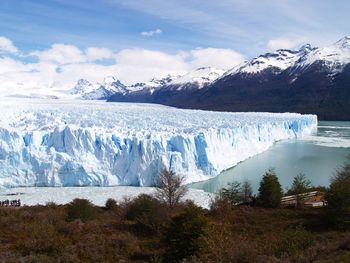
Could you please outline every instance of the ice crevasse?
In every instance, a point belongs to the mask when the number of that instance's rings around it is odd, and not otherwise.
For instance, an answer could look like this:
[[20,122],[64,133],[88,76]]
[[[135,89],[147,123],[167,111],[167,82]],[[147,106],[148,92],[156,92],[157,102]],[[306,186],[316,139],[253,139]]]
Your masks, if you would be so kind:
[[121,185],[150,186],[154,185],[161,169],[166,168],[184,176],[187,183],[208,179],[216,176],[222,171],[256,154],[263,152],[278,140],[299,138],[312,132],[317,126],[317,117],[313,115],[303,115],[295,113],[229,113],[178,109],[159,105],[55,100],[9,99],[0,103],[0,186],[5,187],[30,186],[104,186]]

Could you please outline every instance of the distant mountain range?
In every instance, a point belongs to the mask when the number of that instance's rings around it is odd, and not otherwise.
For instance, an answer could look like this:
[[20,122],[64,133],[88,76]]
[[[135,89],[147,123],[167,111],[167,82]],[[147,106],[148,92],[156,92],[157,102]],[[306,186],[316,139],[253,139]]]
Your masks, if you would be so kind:
[[[155,103],[183,108],[241,112],[242,111],[273,112],[293,112],[317,114],[320,120],[350,120],[350,36],[346,36],[335,43],[326,47],[320,48],[313,47],[308,44],[297,50],[280,49],[274,52],[261,55],[231,69],[227,71],[210,67],[199,68],[184,75],[174,76],[169,75],[159,79],[155,78],[147,82],[126,86],[114,77],[107,77],[100,83],[91,83],[85,79],[80,79],[74,88],[60,93],[54,89],[50,89],[51,94],[46,94],[46,89],[40,89],[41,93],[37,91],[20,96],[50,98],[101,99],[113,102],[132,102]],[[15,94],[11,96],[19,96]]]
[[90,83],[88,80],[82,79],[78,80],[76,85],[70,93],[74,96],[80,98],[91,100],[99,100],[111,98],[110,97],[115,94],[120,94],[124,95],[131,91],[117,79],[111,76],[105,78],[103,82],[94,84]]
[[298,50],[292,50],[282,49],[272,53],[267,53],[242,64],[226,72],[210,68],[202,68],[181,77],[173,78],[169,77],[166,81],[156,82],[160,85],[151,86],[145,83],[142,88],[124,93],[117,93],[110,97],[108,101],[157,103],[184,108],[224,111],[248,111],[291,112],[310,113],[317,114],[320,120],[350,120],[350,37],[348,36],[325,48],[315,48],[305,44]]

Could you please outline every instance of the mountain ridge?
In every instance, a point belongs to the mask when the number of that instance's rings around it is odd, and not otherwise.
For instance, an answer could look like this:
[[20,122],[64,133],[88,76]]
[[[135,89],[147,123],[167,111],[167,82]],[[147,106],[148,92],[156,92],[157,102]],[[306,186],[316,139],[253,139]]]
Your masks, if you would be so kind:
[[246,111],[293,112],[316,114],[323,120],[350,120],[350,37],[346,36],[333,44],[318,49],[308,44],[297,50],[282,49],[261,55],[233,68],[199,89],[192,83],[185,84],[185,89],[176,90],[170,85],[165,85],[155,90],[151,94],[141,90],[124,94],[115,94],[107,100],[111,101],[156,103],[183,108],[223,111],[235,111],[239,112]]

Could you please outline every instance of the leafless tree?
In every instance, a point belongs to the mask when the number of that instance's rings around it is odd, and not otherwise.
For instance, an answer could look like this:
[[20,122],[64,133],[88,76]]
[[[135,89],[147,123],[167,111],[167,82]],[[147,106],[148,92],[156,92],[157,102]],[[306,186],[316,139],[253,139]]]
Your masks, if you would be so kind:
[[252,187],[249,181],[245,180],[242,185],[242,201],[245,203],[250,202],[252,200],[252,196],[253,192]]
[[187,191],[187,187],[183,185],[184,179],[184,177],[178,175],[174,172],[163,169],[158,178],[157,185],[157,190],[156,197],[163,202],[165,202],[171,207],[172,207],[179,203],[180,199],[185,195]]

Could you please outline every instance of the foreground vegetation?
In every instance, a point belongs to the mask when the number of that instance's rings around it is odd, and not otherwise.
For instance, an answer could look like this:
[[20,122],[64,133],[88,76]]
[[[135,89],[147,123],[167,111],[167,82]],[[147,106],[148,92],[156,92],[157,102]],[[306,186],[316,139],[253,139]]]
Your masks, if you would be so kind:
[[[258,197],[252,198],[249,184],[232,184],[221,191],[209,210],[202,209],[191,202],[180,202],[180,198],[185,191],[180,185],[181,179],[164,184],[156,197],[141,195],[133,200],[125,200],[119,204],[111,199],[107,201],[105,207],[96,207],[86,200],[76,199],[66,205],[57,205],[52,203],[42,206],[0,209],[0,262],[194,262],[350,262],[350,233],[349,229],[350,195],[350,165],[346,165],[332,180],[331,185],[326,194],[329,207],[315,209],[298,206],[298,209],[283,209],[278,207],[282,191],[273,171],[268,171],[264,176],[260,185]],[[294,181],[289,193],[304,191],[309,189],[310,183],[300,174]],[[166,182],[169,178],[160,177]]]

